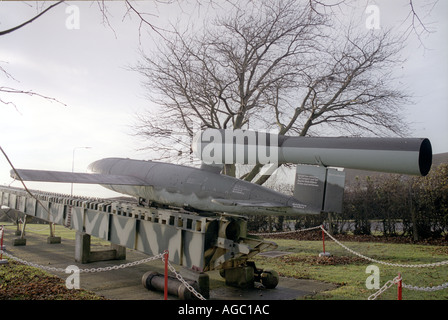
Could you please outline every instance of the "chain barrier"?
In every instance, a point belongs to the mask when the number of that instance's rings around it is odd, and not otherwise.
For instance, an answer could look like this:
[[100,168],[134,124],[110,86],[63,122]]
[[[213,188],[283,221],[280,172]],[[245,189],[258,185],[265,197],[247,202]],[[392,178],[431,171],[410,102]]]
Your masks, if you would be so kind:
[[[162,258],[163,254],[160,254],[155,256],[136,261],[124,264],[106,267],[93,268],[85,269],[79,269],[79,273],[91,273],[108,271],[122,269],[134,266],[145,263]],[[62,273],[66,273],[66,268],[53,267],[41,265],[23,260],[8,253],[3,251],[3,252],[7,257],[25,265],[41,269],[47,271],[57,272]]]
[[[401,282],[402,288],[405,288],[409,290],[419,291],[432,292],[442,290],[448,288],[448,282],[444,284],[438,286],[428,287],[422,287],[407,285],[404,283],[400,275],[391,280],[387,281],[385,285],[375,293],[368,297],[368,300],[374,300],[376,299],[383,293],[388,289],[395,284],[400,284],[400,280]],[[401,300],[401,296],[399,293],[399,300]]]
[[[320,229],[337,244],[349,252],[368,261],[389,266],[398,267],[417,268],[442,266],[448,264],[448,261],[443,261],[435,263],[425,264],[399,264],[386,262],[368,257],[357,252],[347,247],[330,234],[322,225],[314,227],[291,231],[271,233],[259,233],[256,235],[271,235],[286,234],[309,231],[313,230]],[[429,287],[421,287],[408,285],[402,282],[402,279],[400,275],[386,282],[384,286],[375,293],[368,297],[368,300],[374,300],[396,283],[397,285],[401,280],[402,284],[402,287],[410,290],[430,292],[446,289],[448,288],[448,282],[437,286]],[[162,253],[155,256],[132,262],[113,266],[96,268],[83,269],[79,269],[79,273],[91,273],[109,271],[127,268],[159,259],[165,262],[165,254]],[[48,271],[65,273],[66,269],[62,268],[45,266],[26,261],[10,254],[0,249],[0,254],[4,255],[16,261],[26,265]],[[168,261],[168,268],[182,284],[200,300],[206,300],[203,296],[192,287],[175,269]],[[3,228],[0,228],[0,236],[3,236]]]
[[[334,241],[339,245],[351,253],[369,261],[376,263],[394,267],[415,268],[436,267],[446,265],[448,264],[447,260],[435,263],[425,264],[399,264],[386,262],[368,257],[361,254],[351,249],[344,245],[327,232],[323,226],[320,228]],[[392,285],[397,284],[401,281],[402,287],[411,290],[430,292],[441,290],[448,288],[448,282],[438,286],[430,287],[421,287],[408,285],[402,282],[401,276],[398,276],[392,280],[390,280],[377,292],[369,297],[368,300],[374,300],[385,291],[391,287]]]
[[368,300],[374,300],[376,299],[383,293],[387,290],[394,285],[399,283],[401,281],[401,277],[399,276],[398,276],[393,279],[386,282],[384,286],[381,288],[375,293],[368,297]]
[[[203,296],[192,287],[174,268],[168,260],[168,267],[169,269],[182,284],[192,293],[199,299],[202,300],[206,300]],[[165,258],[166,257],[162,256],[162,261],[165,262]]]
[[436,267],[446,265],[448,265],[448,260],[443,261],[434,263],[426,264],[402,264],[392,263],[386,262],[368,257],[361,254],[349,248],[340,242],[336,239],[329,233],[325,230],[326,229],[322,226],[319,227],[334,241],[343,248],[353,254],[357,256],[372,262],[389,266],[397,267],[412,268],[413,268]]
[[[355,255],[364,259],[372,262],[389,266],[398,267],[413,268],[436,267],[441,266],[448,265],[448,261],[443,261],[434,263],[426,264],[402,264],[392,263],[386,262],[368,257],[357,252],[349,248],[343,244],[334,237],[325,229],[323,225],[314,227],[291,231],[282,232],[266,233],[260,233],[256,234],[265,236],[274,235],[295,233],[305,231],[309,231],[313,230],[320,229],[326,234],[337,244],[349,252]],[[368,300],[373,300],[375,299],[388,289],[395,284],[398,284],[401,280],[402,287],[409,290],[430,292],[442,290],[448,288],[448,282],[437,286],[429,287],[421,287],[404,284],[400,275],[393,279],[386,282],[386,283],[380,290],[368,297]]]
[[288,231],[281,232],[265,233],[257,233],[252,235],[268,236],[271,235],[276,235],[289,234],[308,231],[319,229],[322,227],[320,226],[315,226],[317,227],[312,227],[303,229]]
[[416,264],[412,265],[406,264],[399,264],[386,262],[368,257],[357,252],[349,248],[343,244],[334,237],[321,225],[320,226],[312,227],[304,229],[283,232],[265,233],[258,233],[255,235],[261,235],[265,236],[272,235],[276,235],[294,233],[320,229],[332,239],[336,243],[349,252],[353,254],[366,260],[380,264],[397,267],[417,268],[430,267],[435,267],[439,266],[448,265],[448,260],[435,263],[425,264]]
[[404,282],[402,287],[410,290],[419,291],[432,292],[441,290],[446,289],[448,288],[448,282],[441,285],[430,287],[422,287],[407,285]]
[[[141,264],[160,259],[165,263],[164,253],[162,253],[151,257],[128,263],[113,266],[105,267],[83,269],[79,269],[79,273],[90,273],[103,272],[122,269],[135,266]],[[66,269],[64,268],[53,267],[41,265],[35,263],[29,262],[14,256],[2,250],[1,249],[1,253],[10,258],[18,262],[28,266],[38,268],[42,270],[53,272],[66,273]],[[182,277],[168,261],[168,265],[169,269],[182,284],[200,300],[207,300],[198,292]]]

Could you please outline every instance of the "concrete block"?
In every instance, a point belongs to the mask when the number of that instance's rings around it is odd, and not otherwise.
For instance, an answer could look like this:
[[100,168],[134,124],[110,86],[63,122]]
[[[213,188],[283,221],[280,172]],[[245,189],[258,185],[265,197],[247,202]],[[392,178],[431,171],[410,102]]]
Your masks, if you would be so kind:
[[84,264],[89,262],[90,252],[90,235],[80,232],[76,232],[75,239],[75,262],[79,262]]
[[80,232],[76,232],[75,245],[75,261],[85,264],[91,262],[111,260],[122,260],[126,259],[126,248],[122,246],[112,244],[110,249],[104,250],[91,251],[91,236],[88,234]]
[[89,255],[88,262],[105,261],[110,260],[116,260],[116,251],[112,249],[108,250],[104,250],[94,251],[90,251]]
[[61,237],[59,237],[51,236],[47,238],[47,244],[60,244],[61,242]]
[[226,285],[227,285],[244,289],[254,288],[254,271],[253,267],[248,267],[241,267],[226,269],[225,274]]
[[199,290],[199,294],[200,292],[202,296],[207,299],[209,298],[210,292],[209,276],[208,274],[204,272],[198,271],[188,268],[183,267],[179,270],[181,275],[185,280],[189,280],[194,281],[198,284]]
[[26,244],[26,238],[17,238],[13,240],[13,246],[25,246]]
[[126,247],[114,244],[111,244],[111,249],[116,251],[115,258],[113,259],[118,260],[125,260],[126,258]]

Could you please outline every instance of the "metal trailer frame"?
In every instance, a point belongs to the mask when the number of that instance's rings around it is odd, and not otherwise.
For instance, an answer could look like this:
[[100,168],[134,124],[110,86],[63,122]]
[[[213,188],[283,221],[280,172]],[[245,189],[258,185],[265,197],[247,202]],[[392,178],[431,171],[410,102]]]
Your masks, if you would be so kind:
[[[19,188],[0,186],[0,204],[23,213],[27,216],[38,218],[54,224],[63,225],[75,230],[79,233],[94,236],[108,241],[112,244],[142,252],[149,255],[156,255],[169,250],[169,261],[185,268],[204,272],[218,269],[231,270],[246,268],[248,259],[265,250],[271,250],[278,248],[276,244],[251,235],[247,235],[247,219],[242,216],[224,214],[213,216],[203,216],[176,208],[160,208],[144,207],[131,203],[92,198],[80,198],[67,195],[38,191],[27,191]],[[248,277],[249,284],[254,281]],[[25,227],[22,227],[22,239]],[[80,262],[89,262],[87,258]],[[236,283],[241,283],[241,279],[237,279]],[[82,247],[76,249],[82,252]]]

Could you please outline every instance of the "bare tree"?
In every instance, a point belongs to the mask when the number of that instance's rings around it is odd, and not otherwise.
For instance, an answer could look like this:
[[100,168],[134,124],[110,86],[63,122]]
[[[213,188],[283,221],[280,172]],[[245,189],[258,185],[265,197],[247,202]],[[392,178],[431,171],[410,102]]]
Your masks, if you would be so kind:
[[[141,36],[144,32],[148,30],[156,33],[166,40],[165,33],[169,34],[171,33],[157,25],[153,18],[156,18],[155,9],[157,5],[163,6],[172,5],[181,6],[185,4],[187,6],[192,5],[198,7],[205,5],[217,8],[220,10],[222,5],[228,5],[234,8],[235,11],[240,12],[240,16],[228,17],[227,22],[222,19],[216,22],[215,27],[219,26],[222,28],[214,28],[216,32],[224,32],[224,36],[233,32],[240,33],[241,38],[250,34],[244,35],[240,27],[231,25],[232,17],[234,20],[244,18],[246,8],[242,8],[238,1],[226,0],[221,1],[217,0],[210,0],[206,2],[195,0],[166,0],[162,1],[158,0],[148,1],[145,5],[137,1],[127,0],[118,5],[123,5],[123,22],[128,17],[136,17],[139,22],[138,31]],[[422,37],[434,32],[426,18],[433,10],[439,0],[425,0],[422,5],[417,6],[414,1],[411,0],[404,2],[408,8],[408,14],[405,19],[404,23],[408,26],[405,35],[407,37],[412,34],[415,34],[422,44]],[[332,1],[304,0],[302,5],[294,4],[301,8],[305,5],[307,6],[306,11],[308,15],[312,15],[315,22],[321,23],[337,11],[341,11],[346,7],[350,7],[355,0],[336,0]],[[69,5],[69,1],[59,1],[47,4],[43,0],[40,4],[35,3],[37,14],[29,19],[19,24],[0,31],[0,36],[9,36],[16,31],[26,27],[30,27],[35,20],[39,19],[49,11],[63,3]],[[30,95],[39,96],[51,100],[56,100],[56,99],[42,95],[31,90],[23,90],[7,87],[1,87],[2,98],[0,98],[0,103],[11,104],[15,105],[13,101],[3,97],[10,95],[12,93],[22,93]],[[109,10],[109,2],[102,0],[91,1],[96,4],[97,9],[102,13],[102,23],[110,27],[114,33],[115,31],[110,20],[111,16]],[[244,111],[236,119],[232,116],[221,121],[236,121],[236,127],[239,127],[244,121]],[[0,73],[8,78],[12,76],[2,67],[0,67]],[[253,9],[261,6],[250,0],[247,1]],[[254,14],[254,10],[249,17],[258,18],[266,14]],[[227,47],[222,47],[223,50],[230,50],[233,48]],[[285,52],[294,56],[294,47],[291,52]],[[259,41],[255,39],[246,39],[243,41]],[[197,45],[198,39],[195,39],[195,44],[192,43],[188,45]],[[181,38],[185,35],[178,34],[176,36]],[[214,34],[210,34],[207,38],[212,38]],[[236,43],[231,38],[229,43]],[[255,107],[252,114],[257,114]],[[247,23],[250,21],[242,21],[238,23]],[[244,70],[240,70],[240,74],[244,74]],[[270,86],[269,90],[277,90]],[[270,8],[273,9],[275,5],[273,3]],[[34,6],[30,3],[25,4],[29,6]],[[243,82],[248,79],[239,79]],[[292,21],[292,26],[297,25]],[[258,27],[263,28],[262,23]],[[179,44],[172,43],[172,45],[181,45]],[[263,57],[260,62],[267,58]],[[258,94],[261,90],[253,93]],[[278,68],[277,64],[272,66]],[[270,23],[266,19],[265,23]],[[214,35],[219,37],[219,33]],[[228,100],[229,97],[223,97]],[[280,24],[279,20],[276,24]],[[269,51],[273,51],[271,47]],[[274,48],[276,44],[274,41]]]
[[[358,135],[367,133],[377,135],[402,135],[406,128],[400,115],[401,107],[408,97],[402,90],[395,88],[391,70],[400,61],[398,55],[402,47],[400,40],[395,38],[388,32],[374,32],[366,30],[356,33],[354,26],[348,25],[343,28],[331,19],[331,15],[316,11],[315,2],[285,1],[250,1],[242,8],[235,7],[230,14],[214,19],[205,26],[202,32],[177,31],[149,55],[145,54],[135,69],[143,76],[149,97],[158,107],[140,115],[136,124],[136,134],[148,137],[148,146],[164,157],[175,158],[176,154],[182,156],[189,153],[188,141],[179,142],[180,132],[185,136],[192,136],[194,127],[276,129],[280,134],[307,135],[317,135],[330,129],[340,134]],[[244,179],[252,180],[261,169],[257,165]],[[231,166],[226,173],[232,175],[236,173]],[[265,178],[258,179],[257,183],[264,183]]]
[[[143,75],[152,100],[163,108],[158,112],[149,111],[147,115],[140,117],[139,134],[160,138],[165,137],[169,138],[165,144],[159,138],[156,147],[158,152],[173,149],[173,135],[165,135],[172,130],[192,136],[194,124],[212,128],[231,128],[238,129],[248,125],[251,116],[265,110],[271,96],[268,92],[275,86],[284,88],[293,86],[297,73],[310,67],[300,57],[311,51],[313,46],[318,46],[319,30],[325,23],[324,17],[314,12],[310,6],[302,6],[303,10],[300,14],[295,1],[289,1],[285,6],[278,3],[251,3],[252,12],[235,8],[230,16],[218,18],[205,27],[203,34],[182,34],[178,31],[157,50],[154,56],[145,56],[136,69]],[[179,153],[187,151],[180,145]]]

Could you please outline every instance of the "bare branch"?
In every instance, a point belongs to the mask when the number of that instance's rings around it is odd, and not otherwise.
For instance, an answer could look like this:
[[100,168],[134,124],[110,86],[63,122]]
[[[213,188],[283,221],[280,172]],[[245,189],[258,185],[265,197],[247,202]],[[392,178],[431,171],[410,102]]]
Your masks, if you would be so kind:
[[[29,90],[23,90],[15,89],[10,87],[6,87],[2,86],[1,88],[0,86],[0,93],[11,94],[24,94],[30,96],[34,96],[42,98],[51,102],[56,102],[64,106],[68,106],[66,104],[62,102],[55,98],[51,97]],[[0,97],[0,103],[7,105],[12,105],[20,114],[20,112],[16,104],[12,101],[8,101]]]
[[[432,23],[422,20],[424,19],[419,12],[418,14],[413,0],[409,0],[409,12],[404,21],[402,22],[405,23],[410,20],[410,24],[405,31],[405,39],[409,38],[410,34],[415,34],[421,45],[424,46],[423,39],[421,38],[425,35],[428,35],[436,31],[429,27]],[[438,0],[435,0],[429,3],[429,8],[426,13],[425,17],[429,15],[432,11],[438,2]]]
[[[167,30],[159,27],[149,21],[146,17],[146,16],[153,17],[157,17],[157,15],[151,13],[141,12],[133,5],[132,6],[131,2],[128,0],[125,1],[127,8],[127,10],[126,14],[127,14],[131,11],[135,13],[139,18],[140,22],[138,30],[139,34],[139,39],[141,39],[142,32],[142,28],[143,24],[147,26],[156,33],[163,38],[165,37],[163,33],[161,32],[167,32]],[[166,4],[170,3],[168,1],[164,3]]]
[[31,23],[44,14],[53,8],[60,4],[64,2],[65,1],[60,1],[54,4],[53,4],[43,11],[34,17],[15,27],[2,31],[0,31],[0,36],[2,36],[8,34],[21,28]]

